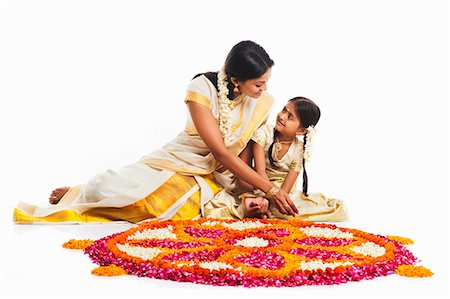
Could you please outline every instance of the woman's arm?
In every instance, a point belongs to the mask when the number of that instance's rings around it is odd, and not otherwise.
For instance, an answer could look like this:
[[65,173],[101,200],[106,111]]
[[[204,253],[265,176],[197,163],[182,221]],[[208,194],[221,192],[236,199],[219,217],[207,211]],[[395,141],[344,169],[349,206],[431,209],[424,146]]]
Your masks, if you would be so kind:
[[265,157],[264,148],[259,144],[252,141],[251,141],[253,149],[253,153],[255,164],[255,169],[257,173],[258,173],[265,178],[270,181],[270,180],[267,175],[266,170],[266,161]]
[[[252,147],[250,142],[249,142],[239,156],[245,163],[251,167],[252,157]],[[239,192],[240,194],[253,191],[253,186],[252,186],[244,181],[242,179],[238,178]]]
[[[247,144],[246,146],[239,156],[245,163],[251,167],[253,167],[252,162],[254,155],[254,141],[250,140]],[[253,190],[253,186],[240,179],[238,179],[239,189],[241,194],[243,193],[252,192]],[[264,176],[270,181],[268,177],[267,176],[264,170]],[[264,125],[266,122],[265,120],[260,126],[260,127]],[[261,176],[263,174],[259,172],[258,172]]]
[[285,179],[283,183],[282,188],[285,192],[289,193],[290,192],[298,177],[299,173],[292,170],[289,170],[288,174]]
[[193,102],[188,102],[188,105],[191,116],[198,133],[215,158],[217,162],[219,162],[239,178],[264,192],[268,192],[272,186],[270,182],[263,179],[248,165],[238,157],[230,153],[226,148],[224,144],[222,135],[218,127],[215,119],[210,110],[206,107]]
[[[272,183],[257,173],[248,165],[238,157],[230,153],[226,148],[223,141],[223,138],[217,125],[216,121],[209,108],[206,107],[194,102],[188,102],[187,104],[194,124],[198,133],[217,161],[227,168],[229,170],[237,177],[248,183],[254,187],[259,189],[266,193],[273,187]],[[274,196],[273,200],[280,212],[294,216],[298,213],[297,209],[287,193],[282,189]]]
[[[245,207],[245,217],[256,218],[263,218],[264,215],[270,218],[271,214],[269,210],[269,203],[267,199],[263,197],[253,196],[253,186],[247,183],[240,179],[238,179],[240,194],[247,194],[247,196],[243,199],[243,203]],[[253,156],[253,145],[254,141],[250,140],[245,148],[241,153],[239,157],[251,167],[253,166],[251,164]]]

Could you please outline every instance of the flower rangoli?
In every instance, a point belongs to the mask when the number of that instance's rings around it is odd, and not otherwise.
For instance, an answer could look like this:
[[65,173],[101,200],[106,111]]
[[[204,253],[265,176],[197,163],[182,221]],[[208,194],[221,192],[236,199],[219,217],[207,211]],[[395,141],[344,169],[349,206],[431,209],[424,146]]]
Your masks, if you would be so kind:
[[[204,284],[252,287],[263,286],[291,286],[337,284],[388,275],[396,273],[405,276],[421,277],[433,275],[430,270],[416,265],[417,259],[404,245],[412,243],[410,239],[399,237],[388,237],[372,234],[349,228],[342,228],[329,224],[322,224],[293,220],[289,221],[248,219],[240,221],[228,220],[211,220],[201,219],[194,221],[171,221],[142,223],[138,227],[91,242],[84,240],[78,241],[85,245],[84,251],[96,263],[101,266],[92,272],[97,275],[117,275],[126,274],[152,278]],[[72,240],[65,244],[67,248],[80,248],[76,241]]]

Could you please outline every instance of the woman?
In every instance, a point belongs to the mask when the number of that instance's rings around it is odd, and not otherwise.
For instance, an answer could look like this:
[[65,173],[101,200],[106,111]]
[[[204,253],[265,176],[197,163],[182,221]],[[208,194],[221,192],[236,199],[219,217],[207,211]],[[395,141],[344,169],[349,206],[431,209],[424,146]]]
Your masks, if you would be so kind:
[[[190,112],[185,129],[174,140],[135,163],[116,171],[109,170],[93,177],[87,184],[70,188],[59,188],[53,191],[49,201],[56,205],[45,209],[22,203],[14,210],[14,220],[18,223],[51,222],[104,222],[121,220],[137,222],[149,219],[157,220],[176,219],[193,219],[202,215],[203,207],[224,187],[231,183],[233,174],[243,182],[242,190],[255,188],[263,191],[272,204],[282,213],[294,216],[298,211],[286,192],[275,187],[271,182],[254,171],[249,165],[252,157],[250,149],[246,145],[257,128],[267,120],[273,100],[265,91],[274,63],[262,47],[251,41],[243,41],[233,47],[226,59],[224,68],[218,73],[207,73],[196,76],[188,86],[185,101]],[[269,207],[265,206],[256,211],[258,215],[264,215]]]

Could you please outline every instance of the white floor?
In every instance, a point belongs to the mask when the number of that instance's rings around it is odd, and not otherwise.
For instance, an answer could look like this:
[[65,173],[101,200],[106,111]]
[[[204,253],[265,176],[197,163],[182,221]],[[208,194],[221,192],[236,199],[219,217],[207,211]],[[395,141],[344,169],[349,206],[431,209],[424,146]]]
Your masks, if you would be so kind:
[[[234,1],[230,4],[208,1],[132,1],[114,0],[0,1],[0,229],[0,298],[192,298],[368,298],[449,298],[449,184],[448,25],[448,1],[372,1]],[[435,274],[432,278],[416,279],[392,276],[338,286],[258,289],[215,287],[133,277],[98,278],[89,273],[96,266],[81,252],[62,249],[61,244],[72,238],[97,238],[127,229],[130,225],[65,225],[29,226],[12,224],[11,213],[18,200],[44,206],[52,188],[85,183],[93,175],[107,169],[118,169],[159,148],[178,134],[185,124],[186,107],[183,103],[185,88],[193,74],[220,68],[226,54],[236,42],[247,39],[255,40],[269,52],[275,63],[269,89],[276,99],[269,121],[273,123],[276,115],[290,98],[299,95],[310,97],[317,102],[323,111],[314,148],[313,160],[308,167],[310,190],[346,200],[352,221],[340,224],[383,235],[399,235],[412,238],[416,243],[410,250]]]
[[240,287],[216,287],[128,276],[106,278],[93,276],[89,273],[96,265],[81,251],[64,249],[60,245],[71,238],[97,238],[128,229],[131,224],[71,225],[40,225],[32,226],[7,224],[3,232],[2,244],[1,293],[3,298],[155,298],[159,297],[164,298],[180,297],[189,298],[226,298],[250,296],[254,298],[294,297],[299,298],[365,298],[369,297],[378,298],[448,298],[449,286],[447,237],[424,230],[406,229],[402,226],[385,224],[381,226],[377,224],[359,221],[341,223],[340,226],[355,227],[372,233],[389,234],[401,234],[413,238],[416,243],[409,248],[421,260],[421,264],[431,269],[435,274],[432,278],[418,279],[402,277],[395,275],[364,281],[333,286],[322,286],[287,288],[259,288],[247,289]]

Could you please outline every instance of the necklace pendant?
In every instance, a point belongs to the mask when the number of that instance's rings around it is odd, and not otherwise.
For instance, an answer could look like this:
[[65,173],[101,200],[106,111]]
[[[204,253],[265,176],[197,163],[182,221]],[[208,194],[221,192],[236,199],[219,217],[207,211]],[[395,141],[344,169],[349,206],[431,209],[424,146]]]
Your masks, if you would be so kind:
[[278,141],[277,142],[276,141],[274,145],[274,149],[277,153],[278,152],[282,149],[282,144]]

